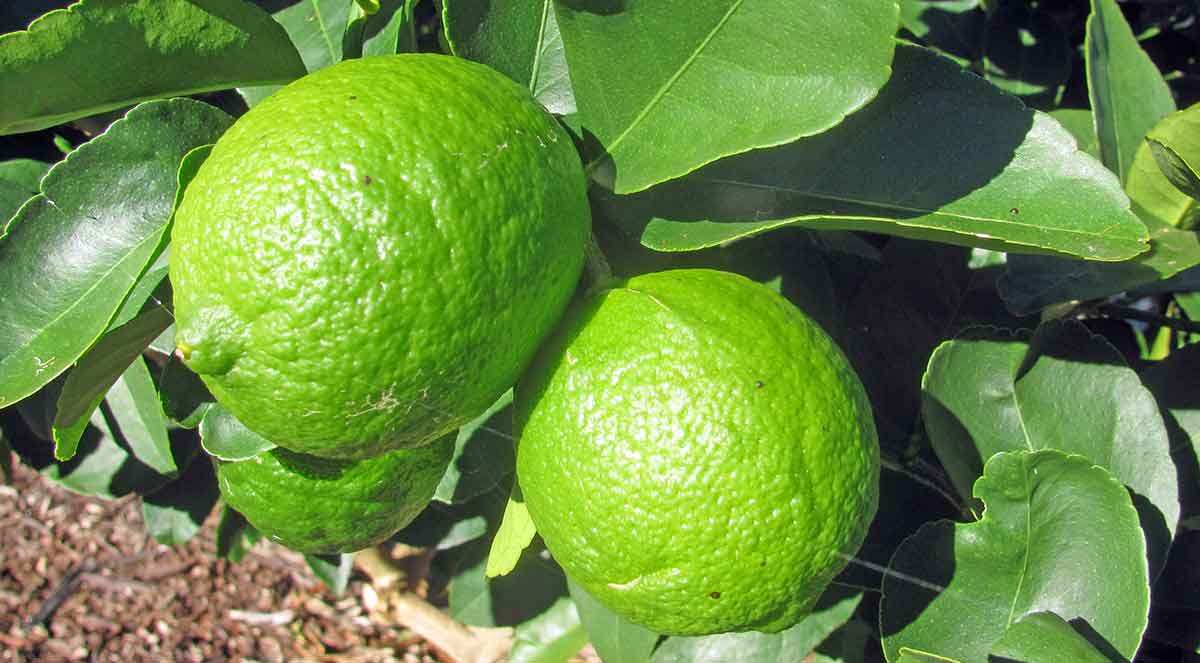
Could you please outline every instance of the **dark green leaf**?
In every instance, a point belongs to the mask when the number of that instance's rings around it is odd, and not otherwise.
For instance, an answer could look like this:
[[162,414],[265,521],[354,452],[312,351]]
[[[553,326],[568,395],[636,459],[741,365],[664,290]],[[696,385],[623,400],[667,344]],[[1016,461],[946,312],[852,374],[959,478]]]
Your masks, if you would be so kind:
[[443,0],[442,13],[447,41],[453,54],[490,65],[526,87],[551,112],[564,115],[575,112],[575,103],[565,54],[552,0],[502,0],[483,3],[472,0]]
[[214,400],[211,394],[197,375],[189,369],[175,355],[171,355],[164,367],[159,380],[159,396],[165,415],[182,427],[191,429],[198,426]]
[[966,497],[988,460],[997,453],[1025,449],[1055,449],[1082,456],[1111,472],[1137,494],[1149,547],[1153,575],[1159,571],[1179,518],[1179,492],[1167,431],[1154,398],[1109,342],[1074,322],[1044,324],[1031,338],[988,330],[977,330],[941,345],[934,353],[922,382],[924,392],[923,415],[931,443],[958,490]]
[[568,590],[577,607],[580,619],[599,657],[606,663],[647,663],[659,638],[659,634],[628,621],[612,612],[578,585],[568,579]]
[[1157,68],[1142,49],[1115,0],[1091,0],[1091,13],[1088,19],[1084,46],[1089,96],[1095,120],[1102,161],[1122,182],[1126,180],[1134,155],[1148,131],[1163,117],[1175,110],[1175,104],[1170,90]]
[[[234,562],[239,562],[254,544],[261,539],[261,535],[240,513],[224,505],[216,533],[216,553],[218,557],[228,559]],[[209,462],[206,458],[199,462]]]
[[1191,230],[1200,222],[1200,203],[1186,191],[1196,192],[1195,173],[1190,164],[1200,160],[1200,141],[1194,135],[1200,128],[1200,108],[1194,107],[1167,116],[1154,127],[1145,143],[1138,148],[1126,180],[1126,190],[1130,196],[1134,211],[1147,222],[1152,220],[1170,226]]
[[1032,110],[946,59],[918,46],[897,47],[894,76],[871,104],[828,132],[778,148],[763,150],[720,161],[689,176],[635,196],[600,196],[605,215],[640,233],[644,246],[661,251],[696,250],[788,226],[825,230],[861,230],[1006,251],[1064,254],[1109,261],[1130,258],[1146,249],[1147,231],[1129,208],[1129,202],[1115,177],[1094,159],[1078,151],[1073,137],[1050,117]]
[[900,0],[900,24],[924,44],[937,49],[947,55],[965,63],[981,58],[980,49],[985,37],[986,15],[981,9],[979,0]]
[[1015,313],[1024,315],[1036,312],[1050,305],[1066,301],[1097,299],[1153,284],[1167,287],[1168,279],[1200,264],[1200,239],[1195,232],[1183,231],[1149,216],[1143,218],[1149,232],[1150,250],[1129,261],[1112,263],[1093,262],[1044,256],[1010,255],[1006,270],[998,285],[1001,294],[1008,307]]
[[215,403],[208,408],[199,424],[199,433],[204,451],[221,460],[232,461],[246,460],[277,446],[247,428],[230,413],[219,405]]
[[512,663],[564,663],[573,658],[588,641],[588,635],[581,624],[574,602],[568,596],[559,599],[546,611],[530,620],[518,625],[515,630],[513,643],[508,659]]
[[447,503],[460,503],[470,500],[491,490],[515,470],[514,440],[512,434],[512,391],[510,390],[479,416],[459,429],[454,456],[432,499]]
[[[302,68],[310,73],[341,61],[343,57],[343,40],[350,22],[353,3],[348,0],[302,0],[273,14],[272,18],[280,25],[302,60]],[[277,90],[278,86],[239,87],[238,91],[249,106],[253,106]]]
[[183,156],[195,146],[213,142],[233,121],[228,115],[208,105],[185,99],[144,103],[112,125],[106,133],[77,149],[48,172],[42,182],[42,192],[23,206],[0,241],[0,290],[6,292],[5,306],[0,309],[0,407],[25,398],[69,367],[105,330],[130,291],[159,250],[171,214],[177,187],[176,173]]
[[326,585],[334,594],[339,595],[344,593],[350,577],[353,571],[353,554],[329,555],[304,554],[304,558],[314,575]]
[[69,460],[74,454],[81,433],[91,415],[109,390],[159,333],[172,323],[173,318],[168,310],[155,306],[139,316],[108,332],[85,354],[68,374],[58,401],[53,430],[56,459]]
[[549,560],[544,548],[536,547],[527,548],[513,572],[504,576],[490,579],[485,576],[486,557],[491,543],[485,538],[441,554],[437,561],[448,566],[447,573],[450,577],[449,590],[449,613],[456,619],[472,626],[509,626],[519,624],[545,611],[560,597],[567,593],[564,575],[560,569]]
[[196,458],[177,480],[150,494],[142,497],[142,512],[146,530],[159,543],[166,545],[181,545],[195,536],[214,507],[219,497],[216,479],[212,464],[207,458]]
[[1125,659],[1107,657],[1100,653],[1093,644],[1059,616],[1051,612],[1036,612],[1028,615],[1013,623],[993,646],[989,660],[995,663],[1018,662],[1057,663],[1121,663]]
[[869,101],[888,78],[898,14],[897,5],[889,0],[852,0],[807,5],[803,12],[785,0],[750,3],[732,0],[690,4],[685,12],[670,3],[576,0],[555,4],[584,135],[594,137],[607,154],[593,159],[588,167],[618,193],[632,193],[683,175],[718,158],[823,132]]
[[743,660],[758,663],[790,663],[802,660],[833,632],[851,618],[862,597],[861,593],[830,603],[819,605],[814,612],[794,626],[780,633],[770,634],[753,632],[731,633],[700,637],[670,637],[656,650],[652,659],[653,663],[690,663],[701,661]]
[[989,16],[984,47],[984,73],[988,80],[1009,93],[1023,97],[1053,98],[1054,94],[1066,81],[1071,71],[1072,51],[1066,34],[1055,20],[1045,11],[1040,11],[1024,3],[1003,3]]
[[537,531],[518,487],[516,483],[509,498],[498,530],[492,542],[484,575],[490,578],[507,575],[515,568],[523,552],[531,543]]
[[135,104],[140,101],[231,88],[239,85],[286,82],[304,74],[303,66],[283,31],[259,8],[238,0],[83,0],[64,10],[52,11],[31,23],[29,30],[0,35],[0,97],[6,100],[0,108],[0,134],[27,132]]
[[144,359],[138,357],[124,372],[108,392],[106,400],[118,432],[137,458],[161,474],[170,475],[179,471],[174,459],[164,416],[155,386]]
[[0,474],[3,478],[3,482],[7,485],[12,483],[13,475],[12,456],[13,452],[10,444],[3,429],[0,427]]
[[14,159],[0,162],[0,235],[2,235],[9,221],[24,203],[38,193],[40,180],[50,166],[46,163],[27,159]]
[[364,57],[416,51],[417,47],[415,28],[414,9],[417,0],[383,0],[378,11],[368,16],[364,24],[362,53]]
[[1069,620],[1081,619],[1128,658],[1138,647],[1147,622],[1149,587],[1141,535],[1128,492],[1113,476],[1087,459],[1052,450],[1000,453],[988,461],[983,477],[975,484],[975,495],[987,505],[982,520],[965,525],[941,521],[924,526],[897,549],[884,580],[880,619],[885,654],[893,661],[903,646],[970,663],[984,663],[992,646],[1012,624],[1029,614],[1052,610]]
[[451,506],[433,502],[419,514],[417,518],[395,535],[394,539],[409,546],[442,550],[453,548],[478,539],[488,533],[488,522],[486,516],[481,514],[469,504],[460,506]]

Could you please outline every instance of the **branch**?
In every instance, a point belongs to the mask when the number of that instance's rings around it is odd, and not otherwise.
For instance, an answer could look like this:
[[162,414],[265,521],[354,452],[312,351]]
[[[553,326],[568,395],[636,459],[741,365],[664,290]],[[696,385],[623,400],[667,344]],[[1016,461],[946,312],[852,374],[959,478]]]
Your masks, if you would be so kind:
[[1200,334],[1200,323],[1178,318],[1168,317],[1134,308],[1109,304],[1101,304],[1094,308],[1095,313],[1101,317],[1129,320],[1135,320],[1155,324],[1184,332]]

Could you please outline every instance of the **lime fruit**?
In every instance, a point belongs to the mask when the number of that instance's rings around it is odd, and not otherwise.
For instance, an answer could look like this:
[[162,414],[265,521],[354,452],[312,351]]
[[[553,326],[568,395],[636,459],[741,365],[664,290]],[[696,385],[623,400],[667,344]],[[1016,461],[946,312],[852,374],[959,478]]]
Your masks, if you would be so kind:
[[363,460],[350,460],[319,458],[276,448],[246,460],[228,462],[214,459],[220,491],[226,502],[266,536],[297,551],[320,554],[356,551],[382,542],[412,521],[429,503],[451,459],[454,448],[454,436],[450,435],[431,444],[412,449],[401,449]]
[[187,188],[173,224],[170,275],[174,287],[178,352],[228,410],[255,432],[299,452],[326,457],[363,458],[391,449],[427,444],[483,411],[514,383],[565,308],[580,274],[590,223],[583,170],[569,135],[519,85],[483,65],[445,55],[411,54],[346,61],[297,80],[250,110],[220,139]]
[[879,449],[870,406],[860,381],[833,341],[798,309],[766,287],[738,275],[704,268],[652,273],[617,282],[572,309],[517,386],[518,478],[530,514],[552,555],[576,582],[617,614],[663,634],[694,635],[746,630],[774,632],[787,628],[807,614],[824,588],[857,550],[874,515],[878,499]]

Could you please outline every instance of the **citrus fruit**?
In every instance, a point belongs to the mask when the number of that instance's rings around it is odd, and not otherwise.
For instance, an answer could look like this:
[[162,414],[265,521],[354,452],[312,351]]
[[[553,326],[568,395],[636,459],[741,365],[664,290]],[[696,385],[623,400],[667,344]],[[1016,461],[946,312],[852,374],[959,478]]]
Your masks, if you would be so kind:
[[218,141],[185,192],[173,225],[170,276],[174,287],[178,352],[228,410],[255,432],[299,452],[327,457],[364,458],[390,449],[427,444],[483,411],[513,384],[567,305],[580,273],[590,222],[582,167],[569,135],[520,86],[485,66],[444,55],[412,54],[351,60],[318,71],[287,86],[246,113]]
[[879,451],[871,410],[862,385],[834,342],[798,309],[766,287],[738,275],[704,268],[652,273],[617,282],[571,310],[517,386],[518,478],[530,514],[552,555],[576,582],[616,613],[662,634],[695,635],[741,630],[780,631],[803,618],[826,586],[859,547],[877,506]]
[[454,436],[450,435],[431,444],[412,449],[401,449],[363,460],[326,459],[295,453],[279,447],[242,461],[214,460],[220,491],[226,502],[266,536],[295,550],[320,554],[356,551],[380,543],[412,521],[428,504],[451,459],[454,448]]

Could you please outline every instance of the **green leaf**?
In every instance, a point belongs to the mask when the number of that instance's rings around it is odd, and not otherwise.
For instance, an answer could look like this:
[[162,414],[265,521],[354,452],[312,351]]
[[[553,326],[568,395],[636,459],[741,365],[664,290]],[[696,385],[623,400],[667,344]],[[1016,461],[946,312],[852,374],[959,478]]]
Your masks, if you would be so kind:
[[6,100],[0,108],[0,134],[34,131],[68,121],[129,106],[140,101],[231,88],[239,85],[287,82],[304,74],[303,66],[282,30],[261,9],[237,0],[83,0],[66,9],[53,11],[32,22],[28,30],[0,35],[0,97]]
[[38,193],[39,182],[49,167],[47,163],[26,159],[14,159],[0,162],[0,235],[2,235],[9,221],[24,203]]
[[1192,231],[1200,219],[1200,205],[1187,191],[1197,192],[1194,171],[1189,164],[1200,160],[1200,140],[1194,136],[1200,128],[1200,105],[1171,114],[1161,120],[1149,134],[1145,143],[1137,150],[1126,181],[1126,190],[1130,196],[1134,211],[1146,221],[1154,220],[1162,224]]
[[1108,341],[1076,322],[1054,322],[1043,325],[1030,337],[980,329],[943,344],[933,353],[921,385],[924,391],[923,416],[931,444],[956,487],[965,498],[988,460],[1000,452],[1023,450],[1052,449],[1080,455],[1111,472],[1150,505],[1140,504],[1150,550],[1152,572],[1157,575],[1179,519],[1179,495],[1168,435],[1154,397]]
[[574,602],[570,598],[562,597],[547,610],[536,617],[517,626],[514,633],[513,643],[508,659],[512,663],[565,663],[575,657],[588,641],[588,634],[581,624]]
[[471,0],[445,0],[442,4],[442,16],[447,41],[453,54],[489,65],[526,87],[550,112],[562,115],[574,113],[575,104],[567,62],[552,0],[502,0],[483,3]]
[[213,142],[233,121],[222,111],[197,101],[179,99],[145,103],[111,126],[106,133],[79,147],[47,173],[41,184],[42,192],[23,206],[0,241],[0,290],[7,293],[0,314],[0,408],[25,398],[65,370],[105,331],[129,292],[159,250],[170,217],[177,187],[176,173],[182,157],[194,146]]
[[207,458],[196,458],[178,479],[150,494],[142,496],[142,512],[146,530],[157,542],[166,545],[181,545],[195,536],[218,501],[219,492],[212,464]]
[[981,45],[985,39],[986,15],[981,9],[979,0],[900,0],[900,20],[902,27],[926,45],[937,49],[946,55],[966,64],[981,57]]
[[170,475],[179,471],[173,456],[164,416],[155,386],[144,359],[139,357],[134,360],[108,392],[106,400],[110,408],[113,420],[123,439],[137,458],[161,474]]
[[472,499],[493,489],[505,478],[515,472],[515,453],[512,432],[512,392],[510,389],[481,415],[459,429],[454,455],[432,499],[446,503],[461,503]]
[[528,509],[518,488],[514,485],[513,492],[507,503],[501,523],[493,542],[488,558],[485,575],[490,578],[507,575],[515,568],[523,552],[531,543],[536,533],[536,528],[529,514]]
[[1071,71],[1072,49],[1065,33],[1054,18],[1044,11],[1039,11],[1024,3],[1006,3],[990,14],[985,34],[983,70],[987,79],[998,87],[1012,94],[1023,97],[1051,97],[1065,83]]
[[278,446],[250,430],[235,417],[217,403],[208,408],[199,424],[199,432],[202,446],[207,453],[221,460],[230,461],[246,460]]
[[752,632],[723,634],[699,637],[670,637],[656,650],[652,659],[653,663],[692,663],[698,661],[748,660],[758,663],[790,663],[802,660],[834,631],[850,619],[862,598],[862,594],[856,594],[829,604],[823,600],[811,614],[794,626],[779,633],[771,634]]
[[685,12],[670,3],[579,0],[555,4],[582,128],[597,139],[607,155],[590,160],[588,168],[618,193],[632,193],[686,174],[716,159],[760,147],[780,144],[830,129],[870,100],[888,79],[899,9],[892,0],[844,0],[836,3],[807,5],[803,12],[785,0],[747,3],[740,0],[724,0],[690,4]]
[[1149,230],[1150,250],[1126,262],[1106,263],[1064,259],[1046,256],[1009,255],[1005,273],[999,281],[999,290],[1007,306],[1015,313],[1023,315],[1034,313],[1052,304],[1074,300],[1098,299],[1153,284],[1169,285],[1166,280],[1200,264],[1200,238],[1196,233],[1177,229],[1150,216],[1144,216],[1145,227]]
[[171,355],[163,368],[159,381],[159,396],[165,415],[182,427],[190,429],[198,426],[215,400],[199,377],[193,372],[175,355]]
[[899,650],[899,657],[895,659],[896,663],[961,663],[956,659],[949,658],[904,647]]
[[568,579],[568,590],[577,607],[580,619],[596,652],[604,663],[647,663],[660,636],[656,633],[638,625],[632,623],[611,611],[574,582]]
[[565,578],[558,566],[549,561],[548,553],[541,547],[527,547],[513,572],[505,576],[488,579],[485,574],[485,564],[490,544],[486,538],[443,552],[434,561],[449,578],[449,614],[467,625],[488,627],[517,625],[542,613],[567,593]]
[[1135,154],[1147,132],[1164,116],[1175,110],[1175,104],[1169,88],[1155,65],[1142,49],[1115,0],[1091,0],[1091,13],[1088,18],[1084,45],[1088,90],[1103,162],[1124,183]]
[[345,591],[353,570],[353,554],[325,555],[304,554],[304,559],[315,576],[321,581],[336,595],[342,595]]
[[1086,109],[1060,108],[1049,112],[1051,116],[1070,132],[1075,139],[1080,150],[1098,159],[1100,155],[1099,150],[1099,144],[1091,111]]
[[[313,72],[343,60],[343,40],[350,22],[353,3],[348,0],[302,0],[271,15],[282,29],[302,61],[302,70],[299,75]],[[266,86],[239,87],[238,91],[248,105],[252,107],[277,90],[279,86]]]
[[1069,620],[1082,619],[1126,657],[1134,655],[1146,626],[1149,603],[1149,587],[1140,528],[1126,489],[1109,473],[1085,458],[1051,450],[1002,453],[991,458],[975,487],[975,495],[987,505],[981,521],[961,525],[945,521],[925,525],[898,548],[884,577],[880,616],[884,652],[893,661],[902,646],[970,663],[984,663],[992,646],[1012,624],[1029,614],[1052,610]]
[[1082,635],[1067,622],[1053,612],[1035,612],[1013,623],[991,649],[992,659],[1000,657],[999,663],[1008,661],[1046,663],[1111,663],[1123,661],[1120,657],[1110,658],[1103,655]]
[[384,0],[378,11],[368,16],[364,24],[363,35],[362,56],[387,55],[404,52],[412,52],[417,50],[417,41],[415,26],[414,10],[417,0]]
[[56,459],[69,460],[74,454],[81,434],[91,416],[108,391],[142,353],[154,338],[171,324],[173,319],[169,311],[161,307],[154,307],[121,326],[106,332],[94,346],[90,348],[68,374],[58,401],[53,427]]
[[488,534],[489,525],[487,515],[480,513],[481,507],[473,502],[462,505],[448,505],[432,501],[412,522],[394,536],[395,540],[410,546],[422,548],[432,548],[439,551],[456,547],[476,540]]
[[871,104],[828,132],[787,145],[724,160],[691,175],[636,196],[600,196],[599,205],[625,227],[637,229],[645,246],[660,251],[696,250],[792,225],[822,230],[861,230],[1006,251],[1066,254],[1107,261],[1131,258],[1146,249],[1147,231],[1132,212],[1116,178],[1092,158],[1078,151],[1073,137],[1049,116],[1027,109],[1020,102],[926,48],[898,46],[893,77]]
[[236,563],[240,561],[254,544],[261,539],[261,534],[251,525],[246,520],[242,514],[226,505],[222,507],[222,512],[216,531],[216,553],[219,558],[228,559]]

